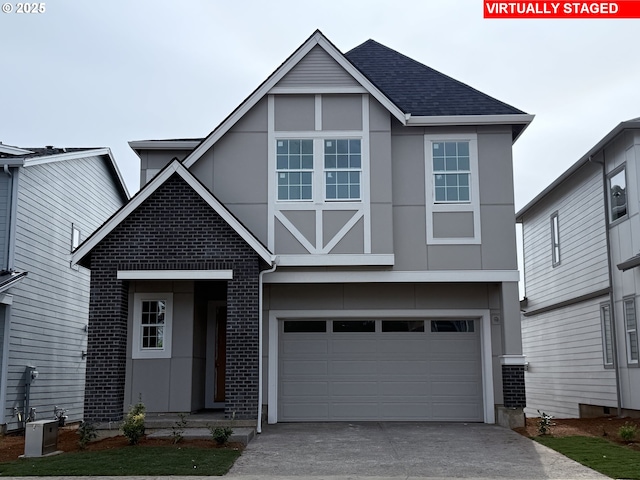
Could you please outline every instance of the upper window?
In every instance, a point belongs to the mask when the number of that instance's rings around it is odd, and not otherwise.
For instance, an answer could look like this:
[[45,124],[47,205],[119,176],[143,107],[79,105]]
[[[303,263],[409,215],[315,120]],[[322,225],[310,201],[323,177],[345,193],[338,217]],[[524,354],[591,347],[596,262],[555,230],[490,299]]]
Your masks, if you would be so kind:
[[71,250],[73,251],[80,245],[81,233],[80,229],[75,225],[73,223],[72,225]]
[[134,311],[133,344],[132,358],[169,358],[171,354],[172,316],[172,301],[173,295],[169,293],[140,293],[135,295]]
[[447,141],[445,142],[432,142],[432,149],[434,199],[436,203],[469,203],[471,198],[470,185],[470,166],[469,141]]
[[558,212],[555,212],[551,217],[551,231],[552,253],[552,265],[556,266],[560,264],[560,246],[559,223]]
[[324,141],[324,152],[325,186],[326,192],[324,197],[328,200],[359,200],[361,197],[360,191],[361,165],[361,140],[357,139],[328,139]]
[[629,364],[638,364],[639,358],[637,322],[635,303],[635,298],[624,299],[624,310],[627,344],[627,356]]
[[609,304],[603,304],[600,308],[600,312],[602,324],[602,329],[603,335],[602,339],[603,347],[603,358],[605,367],[612,367],[614,359],[613,352],[611,316],[610,315],[610,308]]
[[277,156],[276,160],[278,200],[311,200],[313,192],[313,167],[314,163],[313,152],[313,140],[306,139],[298,140],[277,140]]
[[625,169],[623,168],[619,171],[609,177],[609,187],[610,221],[613,222],[627,215],[627,197],[626,186]]
[[[345,138],[317,139],[276,139],[277,199],[281,201],[359,201],[361,197],[362,153],[361,139]],[[323,186],[324,193],[316,192],[313,185]]]

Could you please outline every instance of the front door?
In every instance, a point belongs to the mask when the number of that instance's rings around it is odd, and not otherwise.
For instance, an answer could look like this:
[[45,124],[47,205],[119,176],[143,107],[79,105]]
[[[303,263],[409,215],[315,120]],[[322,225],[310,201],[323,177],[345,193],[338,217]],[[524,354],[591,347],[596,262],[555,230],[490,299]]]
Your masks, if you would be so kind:
[[205,408],[224,408],[225,396],[226,343],[226,315],[227,307],[219,302],[210,301],[208,304],[207,327],[207,356],[206,361]]

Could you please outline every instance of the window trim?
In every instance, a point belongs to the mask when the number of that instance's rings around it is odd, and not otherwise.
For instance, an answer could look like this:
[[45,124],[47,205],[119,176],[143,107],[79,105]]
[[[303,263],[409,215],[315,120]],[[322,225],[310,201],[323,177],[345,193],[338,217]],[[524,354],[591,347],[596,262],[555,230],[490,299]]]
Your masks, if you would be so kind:
[[[623,164],[615,169],[611,172],[607,174],[607,197],[609,221],[610,225],[615,225],[629,218],[629,214],[628,187],[628,181],[626,173],[626,164]],[[623,173],[625,184],[625,191],[626,199],[625,206],[626,210],[624,215],[616,219],[613,219],[613,215],[611,197],[611,179],[621,173]]]
[[[611,307],[609,301],[604,303],[600,304],[599,308],[601,325],[602,335],[603,362],[604,368],[609,369],[614,368],[615,360],[613,346],[613,327],[611,317]],[[608,318],[610,339],[607,339],[607,320],[605,320],[605,311]],[[609,362],[608,360],[609,355],[611,360]]]
[[[173,293],[169,292],[157,292],[152,293],[135,293],[134,298],[132,340],[132,359],[148,359],[171,358],[172,350],[173,299]],[[142,302],[152,300],[160,300],[165,301],[166,305],[165,310],[165,318],[163,340],[163,348],[145,349],[141,345],[142,339],[141,331],[142,329],[142,323],[141,319],[142,313]]]
[[[81,242],[81,230],[76,224],[72,223],[71,236],[71,252],[75,251],[77,249]],[[76,239],[76,231],[77,233],[77,242]]]
[[[362,136],[354,137],[326,137],[322,139],[322,174],[323,200],[325,203],[346,202],[362,202],[363,193],[362,190],[363,166],[363,159],[362,148],[363,140]],[[357,140],[360,142],[360,167],[356,168],[353,167],[339,168],[336,163],[336,168],[326,168],[326,152],[325,150],[327,141],[337,141],[339,140],[348,140],[346,141]],[[337,173],[342,172],[346,172],[348,173],[357,172],[359,176],[359,181],[358,186],[359,194],[358,198],[327,198],[327,189],[326,174],[329,172]]]
[[[636,303],[634,295],[632,296],[623,298],[623,309],[627,359],[627,366],[639,366],[640,362],[640,343],[638,337],[638,321]],[[633,315],[635,323],[635,328],[629,328],[628,319],[628,307],[630,304],[633,308]],[[636,351],[636,358],[632,358],[631,343],[630,338],[635,335]]]
[[[275,138],[275,156],[276,162],[275,177],[276,175],[275,186],[276,190],[275,194],[277,202],[290,203],[306,203],[313,202],[316,191],[316,184],[317,182],[315,176],[317,157],[316,159],[317,142],[312,138],[283,138]],[[298,140],[301,142],[309,139],[312,143],[313,152],[312,153],[313,165],[311,169],[305,168],[304,169],[301,163],[300,168],[296,169],[287,168],[285,169],[278,168],[278,142],[284,141],[288,142],[292,140]],[[289,174],[294,173],[298,173],[301,175],[304,173],[311,173],[311,198],[305,199],[306,198],[293,199],[289,198],[283,199],[279,198],[279,175],[283,173]]]
[[[425,193],[426,227],[426,238],[427,244],[481,244],[480,204],[479,193],[479,177],[478,146],[477,133],[448,134],[424,134],[425,163]],[[469,141],[470,182],[470,201],[462,203],[435,203],[432,144],[446,141]],[[471,212],[473,216],[473,223],[474,233],[473,237],[433,237],[433,215],[438,212]]]
[[559,213],[560,212],[556,211],[550,216],[551,232],[551,243],[552,265],[554,267],[559,266],[561,263],[560,238]]

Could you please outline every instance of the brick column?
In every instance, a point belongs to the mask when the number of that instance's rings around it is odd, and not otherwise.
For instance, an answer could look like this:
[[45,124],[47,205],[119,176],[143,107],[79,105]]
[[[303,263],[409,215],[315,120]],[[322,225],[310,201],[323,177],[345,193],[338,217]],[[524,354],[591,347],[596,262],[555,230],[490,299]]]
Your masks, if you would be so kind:
[[524,365],[502,365],[503,395],[503,403],[506,408],[524,408],[526,405],[525,384],[524,373]]

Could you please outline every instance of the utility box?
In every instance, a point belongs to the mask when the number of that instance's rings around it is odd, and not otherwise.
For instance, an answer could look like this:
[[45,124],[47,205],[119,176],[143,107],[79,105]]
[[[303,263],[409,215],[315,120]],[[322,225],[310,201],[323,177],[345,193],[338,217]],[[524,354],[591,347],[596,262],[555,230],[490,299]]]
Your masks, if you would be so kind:
[[57,451],[58,427],[58,420],[41,420],[27,423],[25,430],[25,450],[24,457],[39,457],[53,453]]

